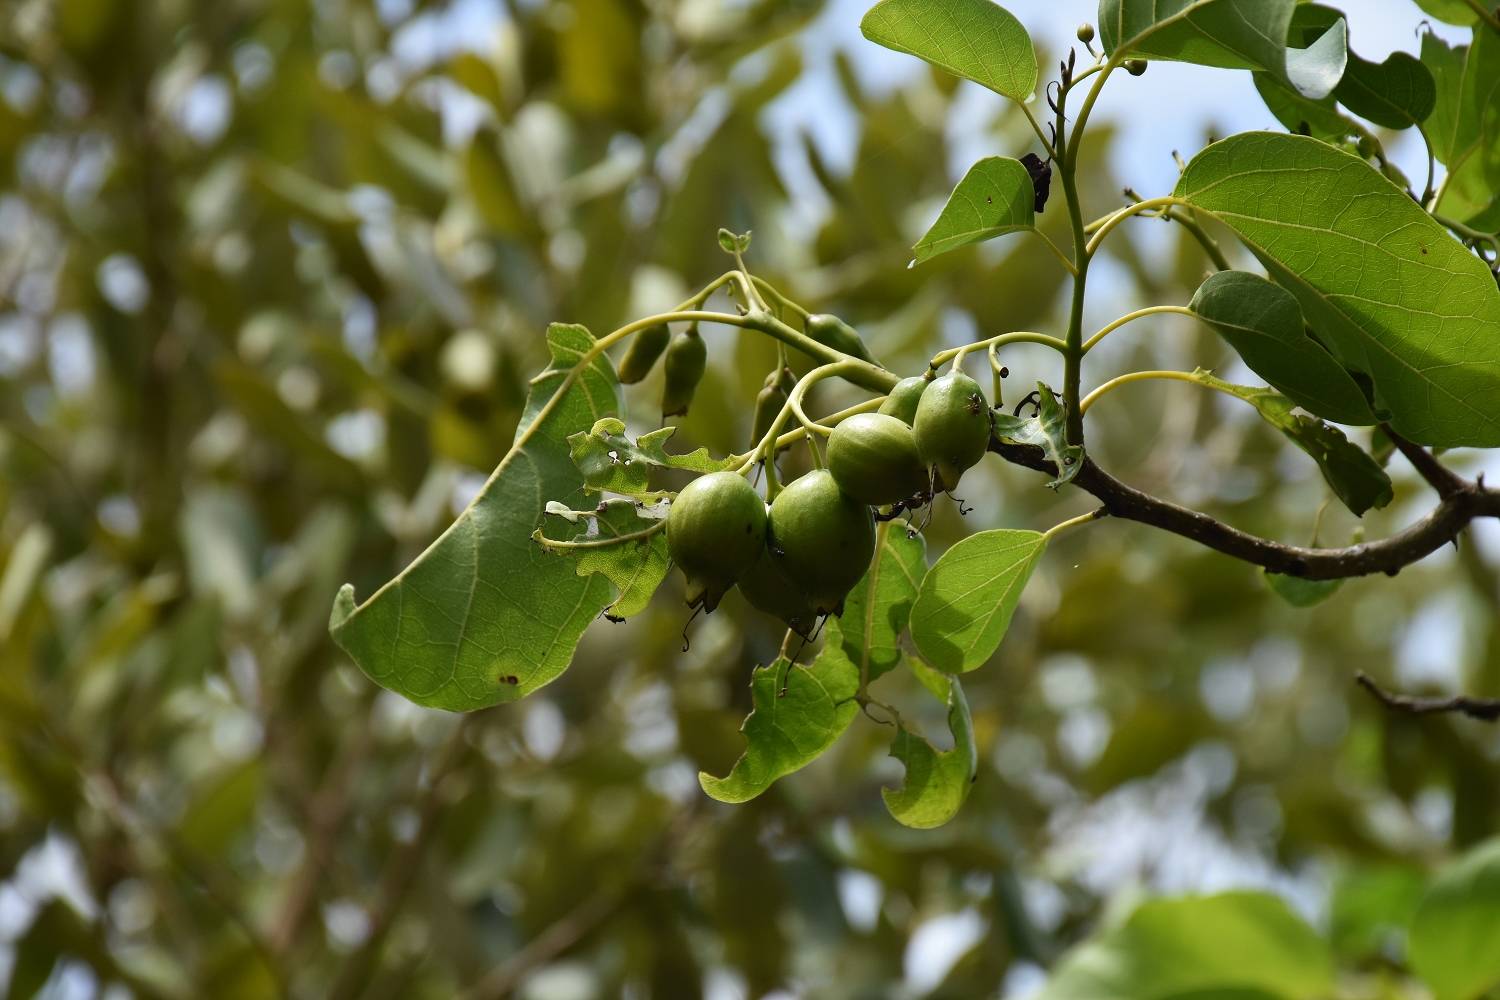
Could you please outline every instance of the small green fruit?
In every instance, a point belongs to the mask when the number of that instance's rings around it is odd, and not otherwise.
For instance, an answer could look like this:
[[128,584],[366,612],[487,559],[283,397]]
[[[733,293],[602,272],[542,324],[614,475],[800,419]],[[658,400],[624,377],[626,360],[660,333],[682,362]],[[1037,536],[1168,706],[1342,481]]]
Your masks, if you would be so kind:
[[669,327],[663,322],[643,329],[635,334],[619,366],[618,373],[619,381],[624,384],[633,384],[645,378],[670,342],[671,336]]
[[846,594],[864,576],[874,552],[876,535],[873,514],[868,506],[842,492],[830,471],[816,470],[796,480],[778,494],[771,507],[767,525],[768,545],[775,565],[784,579],[795,582],[817,614],[841,615]]
[[987,450],[991,432],[991,418],[982,390],[977,382],[962,372],[953,372],[935,379],[920,398],[913,427],[916,448],[924,467],[935,472],[934,490],[952,491],[956,489],[963,473],[979,462]]
[[738,584],[739,591],[753,607],[782,621],[804,638],[809,638],[817,622],[817,614],[804,593],[785,578],[777,567],[775,558],[767,551],[751,570]]
[[831,314],[811,314],[804,320],[804,330],[807,336],[823,345],[873,364],[879,364],[869,350],[856,330],[838,317]]
[[910,426],[914,423],[917,408],[921,397],[932,380],[920,376],[905,378],[899,381],[879,408],[878,413],[894,416]]
[[767,376],[763,389],[758,393],[754,414],[750,444],[752,450],[766,436],[776,418],[786,404],[791,386],[795,384],[789,369],[783,369]]
[[672,503],[666,528],[669,556],[683,571],[687,581],[686,603],[712,613],[725,593],[760,561],[766,538],[766,509],[764,501],[741,475],[726,471],[705,475],[689,483]]
[[696,328],[692,327],[674,337],[667,349],[664,363],[665,381],[662,404],[662,417],[686,414],[706,368],[707,348]]
[[897,417],[876,413],[863,413],[849,417],[834,428],[827,445],[827,467],[842,491],[859,502],[873,506],[893,504],[926,491],[930,485],[926,470],[918,455],[913,431]]

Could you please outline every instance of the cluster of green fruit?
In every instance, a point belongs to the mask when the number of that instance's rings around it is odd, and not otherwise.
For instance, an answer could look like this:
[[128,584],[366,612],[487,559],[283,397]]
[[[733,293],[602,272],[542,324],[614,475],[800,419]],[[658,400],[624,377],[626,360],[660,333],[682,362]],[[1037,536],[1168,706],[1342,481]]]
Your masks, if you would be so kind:
[[[778,491],[769,505],[739,471],[706,474],[687,485],[672,504],[666,528],[669,554],[686,575],[686,604],[711,612],[735,585],[753,606],[778,618],[806,638],[822,616],[842,614],[846,595],[866,572],[876,545],[875,510],[913,509],[928,501],[937,492],[954,490],[966,470],[978,462],[988,448],[992,419],[979,384],[959,370],[942,375],[902,379],[875,413],[855,414],[837,425],[828,438],[826,467],[807,473]],[[788,369],[771,373],[757,403],[754,441],[768,434],[794,383]]]

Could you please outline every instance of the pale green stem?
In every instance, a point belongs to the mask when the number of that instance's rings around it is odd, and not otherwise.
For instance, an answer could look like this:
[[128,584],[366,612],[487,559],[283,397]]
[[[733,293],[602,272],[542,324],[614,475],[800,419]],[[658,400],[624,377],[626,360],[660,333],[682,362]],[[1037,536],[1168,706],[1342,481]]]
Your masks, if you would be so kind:
[[1083,344],[1082,350],[1085,355],[1099,342],[1110,333],[1132,321],[1146,316],[1158,314],[1173,313],[1196,317],[1196,313],[1185,307],[1171,305],[1147,307],[1127,314],[1117,319],[1103,328]]
[[1168,379],[1182,381],[1214,388],[1237,399],[1243,399],[1230,390],[1215,385],[1211,382],[1204,381],[1195,373],[1172,371],[1139,371],[1118,377],[1103,384],[1085,397],[1080,406],[1080,412],[1086,412],[1097,399],[1116,388],[1129,383],[1151,379]]
[[1036,236],[1040,238],[1047,247],[1057,258],[1071,275],[1077,276],[1077,269],[1074,264],[1048,236],[1034,225],[1031,230]]
[[1500,17],[1490,11],[1478,0],[1464,0],[1490,29],[1500,34]]
[[1055,149],[1044,133],[1038,121],[1023,101],[1014,101],[1020,108],[1031,125],[1041,144],[1047,152],[1049,158],[1056,158]]
[[809,315],[809,311],[776,289],[768,282],[758,277],[751,278],[759,291],[769,295],[783,306],[792,310],[804,318]]
[[1066,169],[1071,174],[1077,168],[1078,152],[1090,113],[1109,76],[1117,66],[1122,65],[1123,59],[1117,54],[1101,67],[1098,78],[1093,85],[1077,117],[1072,131],[1073,141],[1068,144]]
[[1055,535],[1066,529],[1108,516],[1108,510],[1102,507],[1085,514],[1060,523],[1042,533],[1045,540],[1049,540]]
[[607,548],[620,544],[648,538],[666,527],[667,519],[661,518],[649,528],[634,532],[609,538],[598,538],[585,541],[565,541],[548,539],[538,533],[536,540],[545,549],[556,549],[579,550]]
[[1188,206],[1187,202],[1171,196],[1165,196],[1140,202],[1122,209],[1106,219],[1088,242],[1085,253],[1091,257],[1103,240],[1114,228],[1127,219],[1142,212],[1179,205]]
[[1066,349],[1065,342],[1057,338],[1035,332],[1012,332],[938,353],[929,363],[929,370],[934,371],[961,353],[983,348],[1021,342],[1042,344],[1063,353]]

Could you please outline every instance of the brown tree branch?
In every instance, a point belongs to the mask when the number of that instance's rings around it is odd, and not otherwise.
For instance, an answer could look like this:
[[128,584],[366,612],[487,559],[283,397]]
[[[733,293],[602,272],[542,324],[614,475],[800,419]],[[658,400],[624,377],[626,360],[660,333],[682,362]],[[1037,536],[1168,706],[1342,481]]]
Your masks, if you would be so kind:
[[1443,499],[1460,494],[1473,485],[1446,467],[1429,450],[1406,439],[1392,430],[1386,423],[1380,427],[1426,482],[1434,488]]
[[1362,671],[1357,671],[1354,679],[1374,697],[1389,709],[1403,711],[1411,714],[1456,713],[1487,722],[1500,721],[1500,699],[1486,699],[1460,695],[1446,698],[1409,696],[1385,691],[1375,681]]
[[[1458,478],[1415,444],[1405,443],[1431,461],[1427,472],[1438,475],[1433,466],[1461,486],[1444,482],[1450,492],[1425,518],[1401,532],[1382,540],[1333,549],[1316,549],[1287,545],[1254,536],[1225,524],[1208,515],[1169,502],[1130,487],[1103,470],[1088,456],[1072,482],[1101,501],[1110,515],[1155,526],[1275,573],[1311,580],[1327,580],[1381,573],[1393,576],[1405,567],[1455,540],[1461,530],[1477,517],[1500,517],[1500,491]],[[989,449],[1011,462],[1056,477],[1056,468],[1038,446],[1009,444],[992,438]]]

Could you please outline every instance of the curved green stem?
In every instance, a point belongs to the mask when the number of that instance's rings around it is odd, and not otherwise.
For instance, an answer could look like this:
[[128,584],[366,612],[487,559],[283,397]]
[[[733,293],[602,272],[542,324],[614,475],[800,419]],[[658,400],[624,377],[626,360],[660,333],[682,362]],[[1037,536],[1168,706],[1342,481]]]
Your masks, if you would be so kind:
[[1058,259],[1069,273],[1076,276],[1077,270],[1074,264],[1050,238],[1039,228],[1032,226],[1031,230]]
[[1427,178],[1420,204],[1425,207],[1429,206],[1434,193],[1435,159],[1435,154],[1431,140],[1423,124],[1417,123],[1417,131],[1422,137],[1427,154]]
[[1123,58],[1118,54],[1100,67],[1099,74],[1088,94],[1075,122],[1072,135],[1072,140],[1068,145],[1066,156],[1066,170],[1070,173],[1076,170],[1080,141],[1093,107],[1106,81],[1115,68],[1122,64]]
[[1019,100],[1015,102],[1020,108],[1031,125],[1041,144],[1050,158],[1056,158],[1056,152],[1052,144],[1048,139],[1041,128],[1040,124],[1026,104]]
[[1166,305],[1149,307],[1134,311],[1119,318],[1104,327],[1082,345],[1082,350],[1085,355],[1105,337],[1110,333],[1132,321],[1150,315],[1170,313],[1182,314],[1196,318],[1197,314],[1186,307]]
[[643,540],[666,528],[667,518],[661,518],[651,527],[635,532],[608,538],[597,538],[586,541],[568,541],[548,539],[541,535],[539,528],[533,537],[544,549],[575,550],[602,549],[628,542]]
[[1108,508],[1100,507],[1088,513],[1057,524],[1043,533],[1043,538],[1049,540],[1055,535],[1068,528],[1093,521],[1108,516]]
[[1090,393],[1081,401],[1080,412],[1085,412],[1101,397],[1116,388],[1134,382],[1152,379],[1166,379],[1182,381],[1214,388],[1236,399],[1243,398],[1226,388],[1222,388],[1209,381],[1205,381],[1196,373],[1173,371],[1139,371],[1120,376],[1105,383]]
[[1188,204],[1170,195],[1138,202],[1118,211],[1104,220],[1089,240],[1086,247],[1086,255],[1091,257],[1105,237],[1117,226],[1129,218],[1142,212]]
[[941,352],[935,355],[929,363],[929,370],[934,371],[960,354],[983,348],[996,347],[1019,342],[1042,344],[1060,352],[1066,352],[1066,345],[1064,341],[1048,335],[1026,331],[1004,334]]
[[788,308],[804,318],[810,314],[808,310],[782,293],[768,282],[758,277],[752,277],[752,281],[760,292],[768,294],[783,307]]
[[987,349],[987,357],[990,364],[992,375],[992,390],[991,406],[997,408],[1001,406],[1003,398],[1002,389],[1002,380],[1005,369],[1000,363],[997,351],[997,345],[991,343]]
[[1478,0],[1463,0],[1470,7],[1491,30],[1500,33],[1500,18],[1495,13],[1490,11]]

